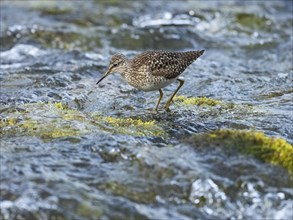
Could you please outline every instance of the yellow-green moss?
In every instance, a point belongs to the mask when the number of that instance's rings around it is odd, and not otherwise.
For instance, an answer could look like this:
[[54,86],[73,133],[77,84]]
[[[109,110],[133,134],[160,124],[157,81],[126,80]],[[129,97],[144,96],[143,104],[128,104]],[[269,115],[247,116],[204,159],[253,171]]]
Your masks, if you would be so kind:
[[97,131],[102,132],[109,132],[137,136],[164,136],[165,134],[164,130],[154,121],[144,121],[140,119],[124,118],[118,118],[99,116],[90,113],[90,114],[77,111],[69,108],[61,102],[51,103],[45,103],[32,103],[23,105],[25,111],[8,113],[0,122],[1,134],[6,135],[24,135],[37,136],[42,138],[51,139],[62,137],[77,136],[88,133]]
[[1,134],[10,135],[24,135],[37,136],[42,138],[51,139],[62,137],[77,136],[83,133],[88,132],[85,125],[79,124],[77,123],[84,120],[84,116],[77,111],[68,109],[68,107],[60,102],[56,103],[44,103],[42,102],[38,103],[34,103],[26,104],[23,106],[27,111],[17,112],[8,113],[6,118],[0,120]]
[[86,116],[81,114],[82,113],[73,113],[67,112],[69,113],[66,113],[63,115],[63,119],[68,120],[75,120],[84,121],[86,120]]
[[131,135],[138,136],[164,136],[165,134],[164,130],[159,126],[157,125],[155,121],[142,121],[141,119],[123,118],[104,117],[98,116],[96,119],[107,124],[111,126],[114,131],[118,133]]
[[16,124],[17,122],[17,118],[13,117],[9,118],[8,116],[8,118],[4,118],[0,120],[0,128],[6,127],[7,126],[12,126]]
[[209,107],[205,109],[211,110],[214,112],[201,112],[204,114],[213,114],[217,113],[218,114],[226,112],[230,112],[233,111],[234,116],[238,114],[246,114],[244,115],[251,114],[262,114],[262,112],[258,110],[253,106],[248,104],[236,104],[232,102],[227,102],[210,98],[204,97],[191,97],[179,96],[175,96],[174,98],[175,104],[179,105],[180,106],[186,106],[191,107],[195,106],[204,107]]
[[292,145],[287,142],[284,139],[271,137],[266,136],[263,132],[257,132],[242,130],[217,130],[217,131],[206,134],[196,137],[197,141],[212,143],[221,146],[228,147],[232,149],[235,149],[242,154],[251,155],[263,161],[282,166],[289,171],[289,173],[293,174],[293,149]]
[[78,136],[88,131],[81,128],[85,126],[78,127],[74,121],[83,121],[86,117],[77,111],[69,109],[67,105],[66,105],[61,102],[54,103],[39,103],[39,110],[44,109],[56,115],[56,118],[50,119],[51,118],[46,119],[42,119],[39,121],[28,118],[19,124],[21,128],[25,129],[26,133],[44,138],[56,138],[74,136]]
[[65,109],[62,103],[63,102],[56,102],[55,104],[54,102],[54,107],[57,108],[58,108],[62,110],[64,110]]
[[222,103],[221,101],[205,97],[190,97],[190,98],[183,96],[176,96],[175,98],[174,96],[174,101],[184,103],[182,104],[190,105],[207,106],[214,106],[218,105]]
[[57,102],[55,103],[54,104],[54,109],[55,107],[56,111],[59,111],[60,116],[65,120],[73,120],[84,121],[86,117],[85,115],[77,111],[78,110],[69,109],[69,107],[61,102]]
[[22,123],[20,123],[19,128],[23,128],[20,131],[30,135],[37,136],[39,136],[43,138],[56,138],[74,136],[80,135],[80,130],[77,128],[75,128],[69,124],[63,124],[59,122],[61,121],[52,121],[45,123],[27,119],[27,120]]
[[139,119],[123,118],[119,118],[107,117],[103,119],[106,121],[106,122],[115,126],[119,126],[123,127],[128,126],[135,126],[142,127],[146,129],[153,128],[151,127],[155,126],[155,121],[147,121],[145,122]]
[[67,121],[73,120],[84,121],[86,117],[85,115],[80,112],[76,111],[78,110],[69,109],[69,107],[61,102],[56,102],[58,103],[54,103],[54,107],[55,107],[57,112],[59,109],[59,111],[60,116],[65,120],[69,120]]

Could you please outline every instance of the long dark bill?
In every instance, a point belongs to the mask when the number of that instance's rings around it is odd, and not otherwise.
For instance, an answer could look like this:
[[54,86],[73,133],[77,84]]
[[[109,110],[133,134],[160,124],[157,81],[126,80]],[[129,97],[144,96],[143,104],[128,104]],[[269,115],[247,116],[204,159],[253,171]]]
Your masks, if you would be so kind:
[[105,78],[109,75],[109,71],[107,71],[102,77],[99,81],[98,79],[98,83],[97,81],[96,86],[98,84]]

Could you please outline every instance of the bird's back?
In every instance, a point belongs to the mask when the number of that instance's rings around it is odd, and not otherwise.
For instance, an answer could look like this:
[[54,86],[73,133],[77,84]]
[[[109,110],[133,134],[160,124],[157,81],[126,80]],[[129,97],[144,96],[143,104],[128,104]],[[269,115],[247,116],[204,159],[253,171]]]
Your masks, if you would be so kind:
[[199,51],[176,52],[160,51],[148,51],[136,56],[132,59],[131,64],[133,69],[138,69],[142,67],[148,70],[152,75],[157,76],[162,76],[168,79],[176,78],[194,61],[203,54],[204,50]]

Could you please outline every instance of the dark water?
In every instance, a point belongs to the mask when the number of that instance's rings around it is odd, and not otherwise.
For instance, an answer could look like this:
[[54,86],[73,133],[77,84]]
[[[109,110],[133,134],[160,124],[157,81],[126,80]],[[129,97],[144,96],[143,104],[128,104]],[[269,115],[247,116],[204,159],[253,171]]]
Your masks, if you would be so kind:
[[[0,200],[1,219],[211,219],[292,219],[293,202],[292,175],[283,167],[232,151],[228,152],[222,149],[228,144],[224,141],[217,145],[212,143],[199,147],[202,143],[193,141],[192,137],[220,129],[228,129],[260,131],[270,138],[278,137],[286,141],[289,147],[293,142],[292,114],[293,38],[293,1],[89,1],[1,1],[1,67],[0,71],[1,83],[1,152],[0,159],[1,167]],[[158,97],[158,92],[145,93],[129,87],[118,74],[109,76],[98,86],[94,85],[106,70],[110,58],[116,51],[131,57],[143,51],[153,49],[176,50],[206,49],[205,54],[187,69],[182,77],[186,82],[178,94],[187,97],[208,97],[223,103],[216,106],[187,105],[177,101],[172,105],[170,113],[162,111],[152,112]],[[175,84],[164,89],[165,98],[177,88]]]

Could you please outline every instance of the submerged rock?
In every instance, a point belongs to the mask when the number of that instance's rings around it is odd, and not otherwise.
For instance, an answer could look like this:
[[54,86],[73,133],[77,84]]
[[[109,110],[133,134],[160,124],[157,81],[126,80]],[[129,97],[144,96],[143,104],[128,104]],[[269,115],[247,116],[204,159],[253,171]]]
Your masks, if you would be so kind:
[[235,153],[238,153],[254,157],[262,161],[270,163],[281,166],[286,169],[293,176],[293,146],[285,140],[281,138],[268,137],[262,132],[243,130],[230,130],[225,129],[221,130],[217,130],[212,132],[194,135],[187,141],[196,147],[207,148],[221,148],[225,153],[235,155]]

